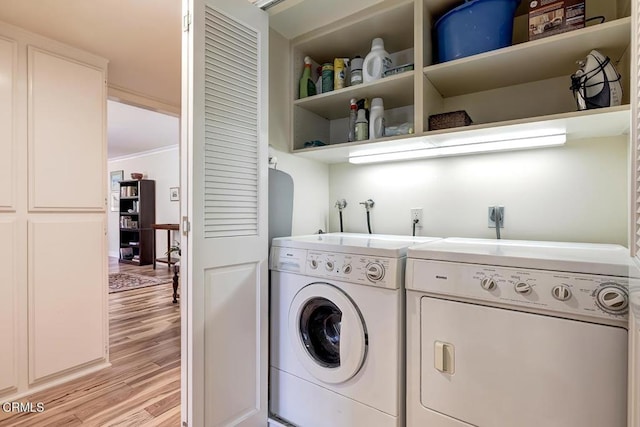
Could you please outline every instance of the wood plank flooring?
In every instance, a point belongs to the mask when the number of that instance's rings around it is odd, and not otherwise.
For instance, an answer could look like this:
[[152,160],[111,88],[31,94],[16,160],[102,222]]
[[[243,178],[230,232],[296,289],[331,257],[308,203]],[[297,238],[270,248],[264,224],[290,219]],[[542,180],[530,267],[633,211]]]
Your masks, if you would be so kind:
[[[100,427],[105,426],[136,426],[175,427],[180,426],[180,304],[172,304],[172,284],[166,284],[117,293],[109,294],[110,346],[110,357],[111,367],[96,373],[24,398],[20,402],[43,402],[46,410],[42,413],[8,414],[0,411],[0,426],[27,426],[31,427],[84,425]],[[109,272],[130,272],[168,279],[173,275],[164,264],[158,264],[156,271],[150,266],[141,267],[117,263],[117,259],[109,258]]]

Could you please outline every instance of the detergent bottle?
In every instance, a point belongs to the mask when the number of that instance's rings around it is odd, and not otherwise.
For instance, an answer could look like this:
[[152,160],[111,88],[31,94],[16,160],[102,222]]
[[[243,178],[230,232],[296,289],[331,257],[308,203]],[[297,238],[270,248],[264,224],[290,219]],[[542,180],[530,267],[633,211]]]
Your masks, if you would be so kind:
[[369,139],[380,138],[384,136],[384,115],[383,98],[373,98],[371,101],[371,107],[369,119]]
[[365,57],[362,69],[363,78],[364,84],[382,78],[383,72],[392,67],[392,61],[389,55],[384,48],[384,43],[382,38],[375,38],[372,42],[372,47],[370,53]]

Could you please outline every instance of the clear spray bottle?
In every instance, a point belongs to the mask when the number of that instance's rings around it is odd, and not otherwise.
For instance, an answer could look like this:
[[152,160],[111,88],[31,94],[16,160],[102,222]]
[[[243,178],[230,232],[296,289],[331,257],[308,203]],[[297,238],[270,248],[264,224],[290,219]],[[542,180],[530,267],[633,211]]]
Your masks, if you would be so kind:
[[355,98],[352,98],[350,101],[349,125],[348,136],[348,141],[351,142],[356,140],[355,135],[355,125],[357,117],[357,102]]

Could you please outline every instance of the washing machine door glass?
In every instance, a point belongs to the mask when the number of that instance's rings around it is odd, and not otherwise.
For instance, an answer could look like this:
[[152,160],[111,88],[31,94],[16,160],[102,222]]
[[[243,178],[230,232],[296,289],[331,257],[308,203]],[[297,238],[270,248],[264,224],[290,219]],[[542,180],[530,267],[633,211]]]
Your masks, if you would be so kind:
[[330,384],[342,383],[355,376],[364,363],[367,347],[366,327],[358,309],[349,297],[340,289],[332,285],[324,283],[313,283],[300,290],[293,300],[289,312],[289,333],[294,351],[304,368],[317,379]]
[[342,313],[338,307],[326,298],[318,297],[308,301],[302,309],[299,326],[302,340],[311,357],[320,365],[329,368],[335,368],[340,366],[340,332]]

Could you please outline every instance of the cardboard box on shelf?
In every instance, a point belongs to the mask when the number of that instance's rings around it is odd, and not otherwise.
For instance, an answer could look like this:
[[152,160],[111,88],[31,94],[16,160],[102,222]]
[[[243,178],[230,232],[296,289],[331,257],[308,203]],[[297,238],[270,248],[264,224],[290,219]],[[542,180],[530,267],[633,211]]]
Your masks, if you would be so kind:
[[585,0],[529,0],[529,7],[528,17],[529,29],[529,40],[534,40],[569,31],[585,27]]

